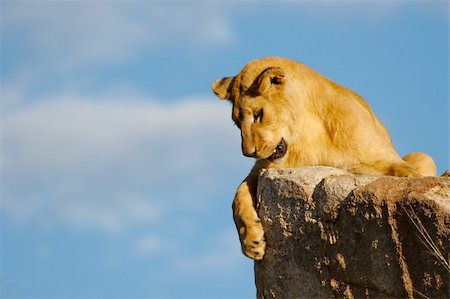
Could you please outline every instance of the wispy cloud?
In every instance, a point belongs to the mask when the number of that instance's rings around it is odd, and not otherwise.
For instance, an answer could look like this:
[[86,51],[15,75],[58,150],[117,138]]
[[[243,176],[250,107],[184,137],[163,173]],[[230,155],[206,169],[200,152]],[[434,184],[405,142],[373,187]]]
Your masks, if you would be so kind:
[[237,233],[233,231],[222,231],[211,237],[212,243],[204,247],[203,250],[194,255],[185,257],[181,260],[176,260],[176,264],[173,265],[176,270],[189,275],[193,274],[197,275],[200,273],[232,273],[238,269],[242,264],[242,260],[246,258],[241,253],[239,249],[240,248]]
[[205,3],[179,3],[175,4],[158,2],[39,2],[2,3],[2,31],[4,38],[13,42],[10,46],[22,46],[27,57],[25,64],[43,67],[51,60],[51,67],[61,69],[85,67],[89,64],[102,65],[106,63],[113,65],[131,57],[140,54],[153,47],[181,45],[185,47],[198,46],[204,47],[231,43],[235,34],[228,21],[217,5]]
[[239,168],[239,133],[231,129],[227,106],[213,98],[181,100],[178,104],[158,104],[152,101],[108,99],[92,98],[70,95],[62,95],[51,99],[44,100],[4,118],[2,125],[2,177],[3,185],[2,203],[7,215],[19,221],[34,222],[58,221],[75,228],[89,228],[116,233],[130,226],[161,221],[169,207],[175,204],[180,207],[201,205],[208,198],[197,196],[196,202],[185,202],[195,193],[220,190],[221,180],[225,174],[221,171],[210,173],[216,167]]
[[157,235],[148,233],[138,237],[135,241],[133,245],[133,252],[137,255],[143,257],[153,256],[159,254],[163,251],[169,253],[164,243],[166,241],[163,238]]

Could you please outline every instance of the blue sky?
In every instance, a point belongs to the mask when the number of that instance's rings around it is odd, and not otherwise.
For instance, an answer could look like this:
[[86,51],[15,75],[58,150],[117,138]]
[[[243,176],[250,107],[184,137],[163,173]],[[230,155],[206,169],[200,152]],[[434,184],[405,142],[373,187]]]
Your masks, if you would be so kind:
[[418,149],[434,156],[440,174],[449,167],[448,43],[448,1],[326,2],[101,2],[1,1],[1,14],[1,255],[0,292],[2,298],[254,298],[253,261],[241,255],[230,208],[235,189],[251,168],[252,160],[241,156],[239,133],[230,120],[230,105],[215,98],[208,87],[215,79],[236,74],[248,60],[268,56],[286,56],[302,62],[362,95],[370,104],[391,133],[395,145],[401,156]]

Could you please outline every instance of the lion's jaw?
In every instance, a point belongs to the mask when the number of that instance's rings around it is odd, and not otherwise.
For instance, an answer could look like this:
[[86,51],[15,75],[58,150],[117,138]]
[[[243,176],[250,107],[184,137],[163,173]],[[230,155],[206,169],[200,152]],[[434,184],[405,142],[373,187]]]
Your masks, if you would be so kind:
[[288,147],[288,146],[283,137],[281,140],[274,150],[272,155],[267,158],[270,161],[274,161],[278,159],[282,158],[286,155]]

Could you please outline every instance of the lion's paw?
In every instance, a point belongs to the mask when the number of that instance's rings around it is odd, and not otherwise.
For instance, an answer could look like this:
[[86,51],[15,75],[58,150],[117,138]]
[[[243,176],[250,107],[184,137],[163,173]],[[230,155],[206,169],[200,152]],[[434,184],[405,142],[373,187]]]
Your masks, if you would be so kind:
[[258,219],[251,227],[246,228],[242,227],[241,229],[242,237],[241,241],[242,247],[243,252],[246,256],[255,260],[259,260],[263,259],[265,252],[266,243],[264,237],[264,232],[261,224]]

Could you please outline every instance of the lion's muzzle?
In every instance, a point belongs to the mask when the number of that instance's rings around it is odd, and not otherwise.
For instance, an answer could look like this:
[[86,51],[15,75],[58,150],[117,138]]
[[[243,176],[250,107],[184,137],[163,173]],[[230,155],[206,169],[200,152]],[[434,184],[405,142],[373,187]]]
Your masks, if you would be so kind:
[[267,158],[269,161],[273,161],[280,158],[284,157],[284,156],[287,152],[287,148],[288,148],[287,144],[283,138],[282,138],[280,142],[275,148],[272,155]]

